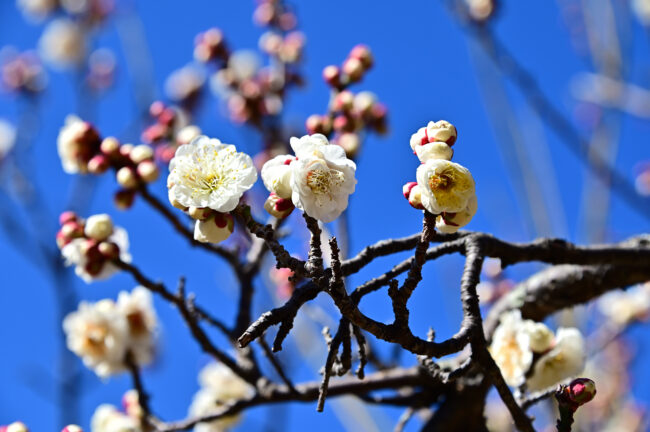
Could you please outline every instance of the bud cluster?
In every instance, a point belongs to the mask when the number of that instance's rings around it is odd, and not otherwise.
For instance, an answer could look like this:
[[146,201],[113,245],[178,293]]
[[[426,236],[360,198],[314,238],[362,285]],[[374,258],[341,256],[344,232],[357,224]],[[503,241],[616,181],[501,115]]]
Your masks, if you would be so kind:
[[361,81],[364,76],[373,66],[374,60],[370,47],[360,44],[353,47],[348,56],[340,66],[332,65],[325,67],[322,74],[323,78],[328,85],[334,89],[342,90],[351,84]]
[[155,159],[163,164],[167,164],[173,158],[177,148],[181,145],[189,143],[193,139],[201,134],[201,129],[194,125],[189,124],[188,120],[189,116],[186,111],[180,108],[169,106],[161,101],[154,101],[149,108],[149,113],[154,122],[143,131],[141,138],[143,142],[149,144],[155,148]]
[[56,235],[57,246],[64,252],[74,247],[79,256],[74,258],[71,264],[82,265],[84,273],[93,278],[99,276],[110,261],[120,257],[122,251],[119,244],[113,237],[115,232],[112,220],[109,215],[105,214],[94,215],[85,220],[81,218],[73,212],[67,211],[60,215],[59,219],[61,226]]
[[262,27],[269,27],[278,31],[287,32],[295,29],[297,22],[296,16],[282,0],[258,0],[258,4],[254,12],[253,19],[256,24]]
[[442,233],[453,233],[470,222],[477,209],[477,203],[474,181],[468,169],[459,164],[450,161],[454,154],[452,147],[456,141],[457,133],[456,128],[448,122],[443,120],[436,122],[429,122],[427,126],[421,128],[411,136],[410,145],[413,151],[421,162],[416,174],[417,182],[410,182],[404,185],[403,194],[412,207],[437,215],[436,222],[436,228]]
[[11,47],[4,47],[0,53],[0,86],[7,92],[14,93],[35,94],[44,90],[47,83],[48,77],[38,56],[34,51],[28,51],[20,52]]

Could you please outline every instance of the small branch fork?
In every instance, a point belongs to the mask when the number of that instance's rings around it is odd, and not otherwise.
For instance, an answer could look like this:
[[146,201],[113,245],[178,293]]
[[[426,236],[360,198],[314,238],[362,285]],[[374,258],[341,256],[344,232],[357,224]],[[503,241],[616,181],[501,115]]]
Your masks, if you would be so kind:
[[[484,326],[480,311],[476,287],[485,257],[500,258],[503,267],[521,262],[538,261],[554,265],[549,269],[566,268],[592,269],[596,272],[627,272],[637,279],[650,280],[650,236],[639,236],[618,244],[580,247],[562,240],[542,239],[529,243],[509,243],[483,233],[462,232],[451,235],[435,234],[435,216],[425,213],[422,232],[401,239],[385,240],[369,246],[352,258],[342,261],[336,237],[330,238],[331,266],[324,269],[321,244],[321,230],[316,220],[304,215],[311,237],[308,261],[292,257],[277,239],[275,232],[280,224],[263,225],[253,219],[247,206],[239,206],[234,213],[256,239],[244,262],[226,249],[210,249],[232,265],[243,289],[235,326],[230,328],[196,305],[192,296],[186,296],[183,279],[176,294],[161,284],[148,279],[133,265],[117,260],[115,264],[132,275],[140,284],[158,294],[177,308],[192,334],[203,350],[228,366],[258,390],[251,399],[237,401],[212,415],[170,423],[157,422],[152,415],[148,415],[156,431],[186,430],[196,424],[236,413],[251,406],[286,401],[317,401],[317,409],[322,411],[327,395],[356,394],[366,401],[416,407],[418,400],[432,403],[460,378],[478,371],[495,387],[509,410],[518,429],[533,432],[531,421],[525,413],[528,404],[518,404],[487,349],[491,327],[494,321],[490,315]],[[466,258],[460,289],[464,316],[458,332],[448,339],[440,342],[415,336],[409,326],[408,300],[422,279],[422,268],[426,262],[453,253],[463,254]],[[333,338],[327,333],[328,350],[321,383],[294,385],[272,354],[282,349],[282,344],[292,329],[294,320],[301,307],[322,292],[331,297],[341,314],[339,326]],[[268,250],[273,254],[278,268],[286,267],[305,280],[286,303],[261,315],[255,322],[249,323],[253,289],[252,280],[259,270],[263,256]],[[419,356],[421,365],[414,370],[395,367],[366,376],[364,368],[368,360],[364,332],[399,346]],[[413,249],[413,255],[383,274],[358,286],[349,295],[345,285],[345,277],[358,272],[375,259]],[[358,306],[363,297],[387,285],[395,319],[389,325],[373,319],[361,312]],[[199,324],[203,321],[216,327],[248,354],[248,363],[238,362],[214,345]],[[264,377],[247,346],[256,338],[282,382],[274,383]],[[442,370],[432,359],[459,352],[469,345],[472,354],[454,369]],[[340,379],[330,382],[331,375],[345,375],[352,368],[352,336],[357,341],[359,366],[356,372],[360,381]],[[423,390],[407,395],[377,397],[370,394],[373,390],[403,387]],[[607,290],[617,288],[612,280],[603,291],[596,288],[589,293],[581,293],[578,302],[554,305],[553,310],[589,300]],[[564,279],[547,279],[545,287],[561,285],[570,294],[580,282],[569,277]],[[264,333],[273,325],[280,325],[271,348],[263,339]],[[494,306],[498,311],[521,306],[523,314],[527,304],[536,304],[533,297],[523,304],[511,302],[504,306]],[[406,277],[401,285],[395,278],[405,273]],[[177,229],[183,225],[169,212],[178,224],[172,222]],[[538,290],[532,295],[541,295],[544,291]]]

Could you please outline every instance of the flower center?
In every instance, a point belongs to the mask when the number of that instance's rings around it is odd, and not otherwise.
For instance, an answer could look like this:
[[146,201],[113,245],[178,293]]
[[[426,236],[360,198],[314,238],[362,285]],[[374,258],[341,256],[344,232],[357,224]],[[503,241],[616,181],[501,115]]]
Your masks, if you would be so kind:
[[322,168],[317,168],[307,173],[307,184],[315,194],[331,194],[332,187],[338,187],[342,185],[345,179],[344,174],[340,171],[334,169]]
[[431,175],[429,178],[429,186],[432,191],[444,191],[450,189],[454,182],[451,173],[443,172],[444,173]]
[[105,339],[108,332],[106,327],[95,324],[87,324],[83,345],[84,351],[88,352],[93,356],[103,356],[106,350]]
[[138,336],[143,335],[147,333],[147,327],[145,319],[143,315],[140,311],[136,311],[127,315],[127,319],[129,326],[130,331],[133,336]]

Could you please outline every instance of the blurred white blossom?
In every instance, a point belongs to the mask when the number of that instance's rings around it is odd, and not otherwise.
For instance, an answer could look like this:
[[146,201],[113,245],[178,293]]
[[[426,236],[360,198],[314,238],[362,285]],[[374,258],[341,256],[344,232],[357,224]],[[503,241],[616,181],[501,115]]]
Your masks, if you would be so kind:
[[0,161],[8,154],[15,145],[16,137],[16,130],[14,126],[9,122],[3,119],[0,119]]
[[86,51],[86,43],[84,31],[78,23],[66,18],[59,18],[50,22],[45,29],[39,41],[39,50],[44,61],[53,67],[59,69],[67,69],[78,65],[84,58]]
[[531,392],[543,390],[553,386],[565,380],[579,375],[584,369],[586,360],[585,343],[583,336],[577,328],[559,328],[557,332],[554,345],[552,349],[541,357],[535,364],[532,375],[527,380],[527,387]]
[[532,363],[533,355],[530,345],[530,338],[528,333],[524,329],[524,323],[519,310],[514,310],[505,313],[501,316],[500,323],[494,333],[490,349],[490,353],[499,367],[507,384],[514,387],[519,386],[525,382],[525,375]]
[[625,291],[616,291],[608,293],[598,300],[598,307],[602,314],[618,325],[625,325],[637,320],[646,320],[650,315],[650,283],[635,286]]

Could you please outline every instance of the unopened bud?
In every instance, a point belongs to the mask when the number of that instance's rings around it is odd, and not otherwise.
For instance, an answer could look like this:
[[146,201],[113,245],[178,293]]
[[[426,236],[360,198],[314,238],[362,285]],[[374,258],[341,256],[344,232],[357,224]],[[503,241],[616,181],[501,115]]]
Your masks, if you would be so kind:
[[113,222],[108,214],[97,214],[89,217],[86,221],[84,232],[86,236],[90,238],[98,241],[102,241],[108,238],[113,232]]
[[134,146],[133,144],[123,144],[119,147],[119,151],[120,155],[126,158],[130,158],[130,152],[133,150]]
[[275,194],[271,193],[265,202],[264,207],[267,212],[278,219],[282,219],[288,216],[292,212],[295,207],[291,199],[285,198],[281,198]]
[[428,140],[428,142],[444,142],[450,146],[452,146],[456,142],[457,136],[457,131],[454,125],[444,120],[441,120],[437,122],[429,122],[426,128],[426,132]]
[[122,400],[122,405],[127,415],[133,418],[137,419],[142,418],[143,414],[144,414],[142,408],[139,403],[139,396],[137,390],[131,389],[124,394]]
[[147,160],[142,162],[137,165],[137,172],[140,178],[146,182],[151,183],[157,180],[159,176],[160,172],[158,167],[153,161]]
[[370,114],[374,104],[376,103],[377,99],[376,95],[373,93],[368,91],[364,91],[357,94],[354,99],[354,110],[362,115],[366,115]]
[[192,206],[187,209],[187,214],[188,212],[189,216],[196,220],[204,220],[211,216],[214,212],[212,209],[206,207],[202,208]]
[[366,70],[372,67],[373,63],[373,57],[370,49],[368,46],[361,44],[354,46],[350,53],[348,57],[355,58],[360,60]]
[[231,235],[234,230],[234,220],[231,214],[218,213],[214,212],[214,215],[205,220],[197,220],[195,224],[194,239],[200,242],[207,243],[218,243],[224,241]]
[[118,183],[123,187],[128,189],[132,189],[138,186],[138,181],[137,176],[131,167],[122,167],[117,171],[116,175],[116,179]]
[[135,198],[135,190],[125,189],[127,190],[121,190],[116,192],[114,196],[114,203],[119,210],[125,210],[129,208],[133,205]]
[[99,243],[97,247],[98,251],[107,259],[111,260],[119,257],[120,250],[116,243],[110,242],[102,241],[104,242]]
[[361,145],[361,141],[359,135],[355,133],[344,133],[339,136],[337,140],[337,144],[341,146],[345,151],[348,158],[354,159],[357,155],[360,149]]
[[69,222],[76,222],[78,221],[78,217],[75,212],[71,211],[65,211],[60,214],[59,218],[59,222],[62,226],[63,225]]
[[347,75],[351,82],[355,82],[359,81],[362,77],[364,72],[364,67],[362,62],[357,58],[350,58],[346,59],[342,66],[342,70],[345,75]]
[[586,378],[577,378],[571,382],[568,386],[568,396],[570,400],[579,405],[582,405],[590,401],[595,397],[596,393],[596,386],[594,381],[590,379]]
[[154,155],[153,149],[147,145],[142,144],[134,147],[131,151],[129,155],[131,160],[136,164],[138,164],[148,159],[152,159]]
[[72,221],[66,223],[62,226],[60,231],[67,239],[71,239],[81,237],[84,235],[84,228],[81,224],[76,221]]
[[408,200],[410,193],[412,188],[417,185],[417,182],[407,182],[403,187],[403,196]]
[[340,76],[341,72],[339,66],[331,65],[324,68],[322,73],[324,81],[332,87],[336,87],[340,86]]
[[120,144],[118,140],[114,137],[107,137],[101,142],[100,149],[102,153],[108,156],[114,155],[118,153],[120,148]]
[[83,431],[79,426],[75,425],[69,425],[65,427],[64,427],[62,431],[60,432],[83,432]]
[[403,187],[403,194],[413,208],[420,210],[423,210],[424,208],[421,202],[421,189],[417,182],[407,182]]
[[97,175],[102,174],[107,171],[110,166],[109,160],[107,156],[103,154],[99,154],[91,158],[87,165],[88,171],[93,174]]
[[176,135],[176,140],[179,145],[186,144],[190,142],[195,138],[201,134],[201,129],[194,125],[189,125],[182,128]]
[[334,110],[339,111],[348,111],[352,109],[354,102],[354,95],[349,91],[345,90],[340,92],[336,96],[334,100]]

